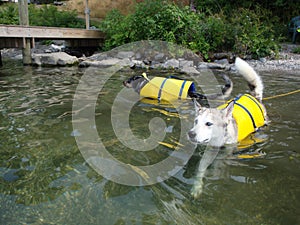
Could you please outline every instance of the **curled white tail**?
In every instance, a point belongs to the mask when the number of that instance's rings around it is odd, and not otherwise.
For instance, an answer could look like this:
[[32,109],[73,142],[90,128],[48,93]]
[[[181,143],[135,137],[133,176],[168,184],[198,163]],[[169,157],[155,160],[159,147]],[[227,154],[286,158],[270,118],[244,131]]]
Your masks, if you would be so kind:
[[248,83],[253,95],[260,101],[262,100],[263,94],[263,85],[262,81],[260,77],[250,65],[245,61],[237,57],[235,61],[235,66],[237,70],[245,79]]

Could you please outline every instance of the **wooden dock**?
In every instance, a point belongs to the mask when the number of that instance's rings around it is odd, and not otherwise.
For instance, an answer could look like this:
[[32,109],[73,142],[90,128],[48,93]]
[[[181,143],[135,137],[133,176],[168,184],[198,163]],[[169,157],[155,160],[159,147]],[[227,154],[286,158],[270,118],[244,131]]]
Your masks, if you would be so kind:
[[67,47],[100,47],[104,42],[105,37],[104,33],[98,30],[90,29],[81,29],[69,28],[51,27],[33,26],[11,25],[0,25],[0,66],[2,66],[1,49],[6,48],[23,48],[23,64],[31,64],[31,56],[30,49],[35,47],[35,42],[41,40],[67,40]]
[[18,26],[16,25],[12,26],[4,25],[0,25],[0,48],[23,48],[25,43],[24,39],[30,39],[33,47],[36,40],[48,39],[51,40],[67,40],[71,48],[72,47],[95,47],[100,46],[103,42],[105,37],[104,33],[98,30],[92,30],[69,28],[48,27],[28,26]]
[[20,26],[12,25],[0,25],[0,66],[2,66],[1,51],[2,48],[22,48],[23,62],[24,65],[29,65],[32,63],[31,56],[31,48],[35,47],[35,40],[46,39],[51,40],[56,39],[63,40],[67,40],[67,47],[99,47],[104,41],[104,34],[98,30],[90,29],[89,22],[89,15],[88,0],[85,1],[86,23],[86,29],[63,28],[55,27],[29,26],[28,0],[18,0]]

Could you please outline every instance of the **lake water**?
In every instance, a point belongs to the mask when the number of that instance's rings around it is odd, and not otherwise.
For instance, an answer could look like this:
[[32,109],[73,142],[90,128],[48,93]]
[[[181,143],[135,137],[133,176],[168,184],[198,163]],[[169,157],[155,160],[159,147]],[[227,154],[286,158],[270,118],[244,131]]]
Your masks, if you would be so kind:
[[[132,186],[119,183],[99,174],[85,159],[75,139],[81,136],[80,130],[72,128],[72,110],[74,95],[80,80],[87,70],[75,67],[57,68],[41,68],[23,67],[20,62],[6,60],[0,73],[0,224],[162,224],[300,224],[300,121],[299,93],[264,101],[271,123],[261,134],[266,140],[248,147],[244,152],[258,152],[263,156],[252,159],[240,159],[236,156],[216,159],[207,172],[203,194],[196,200],[190,194],[199,162],[206,147],[197,146],[183,167],[179,168],[174,175],[160,182],[149,185]],[[175,147],[180,145],[181,120],[192,123],[194,108],[190,100],[178,103],[181,117],[177,111],[169,105],[146,101],[139,101],[134,104],[129,116],[130,130],[120,129],[141,139],[149,137],[149,120],[157,116],[165,121],[165,135],[156,147],[148,151],[135,151],[125,146],[117,137],[114,130],[118,124],[112,125],[112,106],[117,95],[122,89],[122,81],[135,72],[116,72],[106,81],[95,105],[95,127],[90,127],[97,132],[108,152],[118,160],[128,164],[135,165],[134,170],[145,178],[148,174],[139,171],[140,166],[151,165],[166,158],[175,151]],[[265,96],[272,96],[299,89],[300,85],[300,72],[260,72],[265,85]],[[229,74],[235,85],[234,94],[241,93],[248,88],[244,81],[235,74]],[[110,173],[117,169],[112,164]],[[95,77],[102,74],[95,71]],[[89,146],[93,148],[92,143],[84,143]]]

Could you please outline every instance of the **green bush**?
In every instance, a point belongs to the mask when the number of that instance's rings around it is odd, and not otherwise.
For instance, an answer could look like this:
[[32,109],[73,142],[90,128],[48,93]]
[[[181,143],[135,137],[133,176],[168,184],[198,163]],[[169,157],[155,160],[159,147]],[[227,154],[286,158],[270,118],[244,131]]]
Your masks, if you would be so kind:
[[105,33],[106,37],[104,45],[104,49],[106,50],[131,42],[129,26],[128,25],[130,24],[129,19],[130,21],[130,16],[125,16],[121,14],[118,10],[113,10],[107,14],[106,18],[99,26],[101,30]]
[[0,24],[14,25],[18,25],[19,23],[19,17],[17,4],[7,4],[7,5],[0,8]]
[[195,13],[190,11],[188,7],[180,7],[172,2],[166,3],[166,1],[160,0],[147,0],[136,5],[135,12],[126,16],[115,10],[109,13],[99,28],[106,33],[106,40],[105,44],[106,50],[126,43],[143,40],[160,40],[172,42],[187,47],[196,52],[200,52],[205,58],[208,58],[208,53],[218,51],[233,51],[238,54],[243,55],[250,55],[255,58],[264,57],[270,55],[276,55],[278,52],[278,46],[275,40],[274,30],[275,18],[270,19],[270,12],[256,8],[255,10],[243,9],[236,10],[235,13],[227,16],[221,11],[217,14],[210,14],[207,9],[204,13]]
[[147,0],[136,5],[135,13],[125,16],[118,11],[114,10],[110,12],[100,26],[101,30],[106,33],[106,41],[105,46],[108,48],[112,48],[125,43],[142,40],[163,40],[173,42],[179,42],[185,41],[184,32],[186,29],[186,25],[191,22],[188,18],[189,10],[183,10],[174,4],[166,4],[160,0]]
[[207,27],[207,26],[200,16],[190,11],[188,7],[181,8],[177,5],[173,3],[166,4],[166,2],[161,0],[147,0],[136,5],[135,13],[125,16],[115,10],[109,13],[99,28],[106,33],[106,38],[105,47],[108,49],[127,43],[142,40],[161,40],[176,43],[202,53],[203,55],[207,56],[208,51],[215,49],[215,45],[210,45],[213,41],[213,37],[209,36],[206,39],[207,32],[201,28]]
[[269,11],[257,8],[256,10],[240,9],[233,15],[230,19],[231,28],[234,40],[233,50],[239,54],[246,55],[250,55],[255,58],[265,57],[271,55],[277,56],[279,49],[276,39],[274,33],[274,26],[272,21],[265,19],[270,16]]
[[296,54],[300,54],[300,47],[295,47],[297,48],[294,48],[292,52]]
[[183,29],[186,23],[187,16],[186,12],[180,9],[177,5],[171,3],[166,5],[163,1],[155,0],[153,1],[146,1],[140,4],[137,4],[136,10],[132,17],[132,22],[131,26],[133,33],[133,37],[135,40],[148,39],[161,39],[172,42],[179,38],[180,38],[180,33]]
[[[44,5],[40,8],[38,8],[34,5],[29,5],[28,11],[29,13],[29,24],[35,26],[43,26],[60,27],[85,28],[85,22],[77,17],[77,13],[74,11],[58,11],[55,6],[50,6]],[[0,8],[0,24],[15,25],[19,25],[19,17],[18,4],[12,3],[13,4],[8,4]]]
[[40,8],[35,7],[34,5],[30,5],[29,10],[29,19],[30,25],[42,26],[61,27],[83,28],[85,27],[85,22],[77,18],[77,14],[76,11],[58,11],[56,7],[51,5],[50,6],[46,5],[44,5]]

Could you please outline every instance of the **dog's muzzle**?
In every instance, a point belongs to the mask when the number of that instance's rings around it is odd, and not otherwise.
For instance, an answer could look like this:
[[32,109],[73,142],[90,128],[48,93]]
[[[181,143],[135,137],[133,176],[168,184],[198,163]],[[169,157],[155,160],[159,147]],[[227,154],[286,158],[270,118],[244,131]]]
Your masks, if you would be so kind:
[[131,86],[131,84],[127,81],[123,81],[123,85],[128,88],[132,87]]

